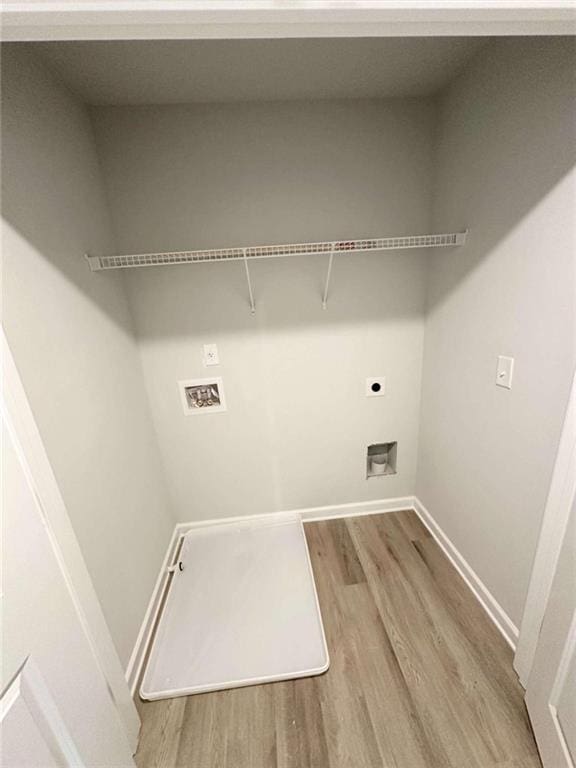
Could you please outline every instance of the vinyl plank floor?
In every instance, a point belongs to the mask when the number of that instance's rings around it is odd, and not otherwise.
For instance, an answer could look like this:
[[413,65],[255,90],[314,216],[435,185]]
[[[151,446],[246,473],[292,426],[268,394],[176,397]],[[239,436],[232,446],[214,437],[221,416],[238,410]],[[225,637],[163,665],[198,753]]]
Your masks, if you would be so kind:
[[512,667],[512,652],[413,510],[306,524],[306,531],[331,658],[331,667],[323,676],[154,702],[139,702],[142,728],[136,761],[139,768],[420,768],[541,768],[523,701],[523,693]]

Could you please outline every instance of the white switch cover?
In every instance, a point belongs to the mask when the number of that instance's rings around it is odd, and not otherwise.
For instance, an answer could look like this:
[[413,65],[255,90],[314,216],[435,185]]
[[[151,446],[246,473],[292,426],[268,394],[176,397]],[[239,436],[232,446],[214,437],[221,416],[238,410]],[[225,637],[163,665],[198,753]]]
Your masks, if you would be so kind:
[[219,364],[219,358],[217,346],[216,344],[205,344],[203,347],[203,363],[205,367],[211,366]]
[[366,397],[376,397],[385,395],[385,379],[384,375],[379,377],[371,377],[366,379]]
[[510,389],[512,388],[512,381],[514,362],[514,357],[499,356],[498,360],[496,380],[496,385]]

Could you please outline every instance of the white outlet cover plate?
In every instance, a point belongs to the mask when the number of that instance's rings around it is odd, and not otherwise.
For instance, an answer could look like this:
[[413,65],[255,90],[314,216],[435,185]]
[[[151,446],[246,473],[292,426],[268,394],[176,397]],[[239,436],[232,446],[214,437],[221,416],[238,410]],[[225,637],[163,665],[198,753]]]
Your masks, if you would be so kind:
[[209,344],[204,344],[203,349],[203,363],[205,367],[214,366],[219,364],[219,357],[217,345],[214,343]]
[[499,356],[498,360],[496,378],[496,383],[498,386],[510,389],[512,388],[512,382],[514,363],[514,357]]
[[[381,376],[377,377],[370,377],[366,379],[366,397],[380,397],[385,395],[385,376]],[[376,387],[376,390],[373,388]]]

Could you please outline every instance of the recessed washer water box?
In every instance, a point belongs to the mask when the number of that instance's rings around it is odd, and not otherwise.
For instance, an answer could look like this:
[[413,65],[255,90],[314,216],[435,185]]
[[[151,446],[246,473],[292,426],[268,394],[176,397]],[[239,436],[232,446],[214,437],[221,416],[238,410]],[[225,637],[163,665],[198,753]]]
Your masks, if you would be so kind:
[[291,515],[273,519],[211,525],[192,529],[184,535],[178,562],[155,636],[140,692],[143,699],[160,699],[316,675],[327,671],[329,659],[309,554],[302,523],[299,517]]
[[227,411],[223,380],[221,377],[212,377],[177,381],[183,410],[186,416],[213,413],[221,413]]

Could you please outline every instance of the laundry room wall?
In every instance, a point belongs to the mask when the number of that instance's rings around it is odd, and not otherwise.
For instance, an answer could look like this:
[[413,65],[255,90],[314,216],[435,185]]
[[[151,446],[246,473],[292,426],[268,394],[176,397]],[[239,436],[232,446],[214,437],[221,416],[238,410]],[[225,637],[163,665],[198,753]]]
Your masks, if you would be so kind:
[[[438,253],[430,265],[417,495],[512,620],[519,626],[576,358],[576,232],[574,226],[576,190],[574,127],[576,123],[576,52],[573,38],[523,39],[493,41],[445,92],[440,100],[434,229],[470,227],[465,249]],[[512,390],[496,386],[497,357],[503,355],[515,358]]]
[[[128,271],[127,285],[143,361],[146,384],[176,513],[180,521],[214,518],[406,496],[414,492],[424,319],[425,261],[436,254],[407,251],[336,257],[326,312],[321,308],[327,256],[260,261],[251,265],[257,313],[250,315],[243,263],[177,266]],[[395,99],[92,108],[92,113],[120,252],[131,253],[424,233],[430,229],[434,103],[427,99]],[[227,413],[185,417],[180,402],[176,381],[210,375],[222,376],[229,407]],[[398,440],[398,474],[366,480],[365,454],[368,444]],[[366,398],[365,377],[386,375],[386,396]],[[202,367],[202,344],[217,343],[221,362],[218,367]]]
[[116,249],[87,110],[26,51],[11,45],[2,45],[2,175],[3,327],[122,663],[128,663],[173,527],[150,416],[122,278],[115,274],[92,275],[83,254]]

